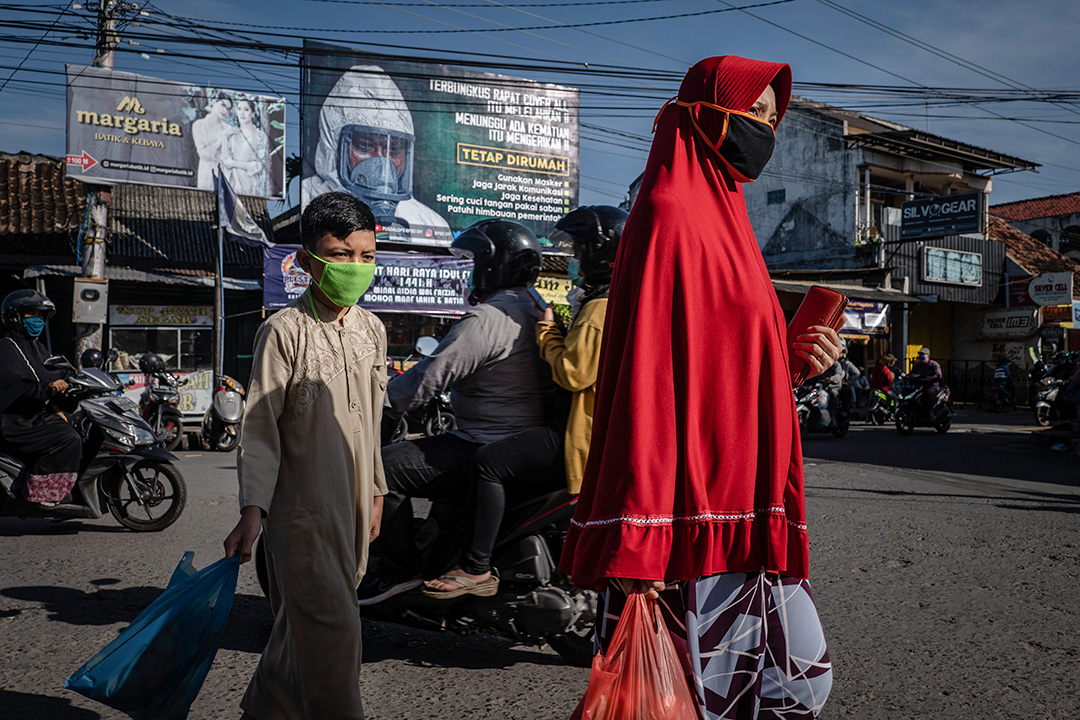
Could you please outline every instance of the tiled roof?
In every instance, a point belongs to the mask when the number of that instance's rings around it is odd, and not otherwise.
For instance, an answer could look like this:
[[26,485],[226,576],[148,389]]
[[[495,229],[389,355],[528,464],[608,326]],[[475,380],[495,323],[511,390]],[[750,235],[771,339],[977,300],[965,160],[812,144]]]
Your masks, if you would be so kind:
[[991,212],[1006,219],[1016,221],[1060,216],[1080,213],[1080,192],[1049,196],[994,205],[990,207]]
[[1072,272],[1074,279],[1074,296],[1080,296],[1080,263],[1055,251],[1044,243],[1012,227],[1005,219],[991,215],[989,226],[989,238],[1006,243],[1007,256],[1030,274],[1038,274],[1054,272]]
[[[106,253],[108,265],[149,271],[180,272],[195,275],[213,275],[217,250],[216,199],[213,193],[185,189],[132,185],[113,185],[109,210],[109,232]],[[64,176],[62,160],[42,155],[0,153],[0,254],[6,267],[75,263],[76,246],[85,212],[86,185]],[[227,239],[224,244],[226,275],[234,277],[261,277],[263,251]],[[269,238],[273,238],[266,203],[263,199],[245,197],[241,201]]]

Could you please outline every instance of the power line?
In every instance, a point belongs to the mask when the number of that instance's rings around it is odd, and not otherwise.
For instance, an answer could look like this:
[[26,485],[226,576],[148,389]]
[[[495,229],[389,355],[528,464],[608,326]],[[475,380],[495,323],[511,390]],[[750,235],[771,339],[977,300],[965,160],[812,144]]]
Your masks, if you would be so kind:
[[70,5],[70,3],[62,9],[50,26],[34,45],[30,49],[22,59],[17,66],[9,75],[0,87],[1,94],[16,73],[20,70],[33,53],[40,45],[41,43],[63,17]]

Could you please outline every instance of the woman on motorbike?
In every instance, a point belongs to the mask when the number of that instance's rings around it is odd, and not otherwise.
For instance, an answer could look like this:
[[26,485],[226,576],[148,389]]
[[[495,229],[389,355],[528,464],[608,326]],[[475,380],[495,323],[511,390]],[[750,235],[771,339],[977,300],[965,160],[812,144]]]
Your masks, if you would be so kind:
[[612,269],[620,237],[628,215],[624,210],[609,206],[579,207],[558,222],[551,238],[552,242],[574,252],[568,270],[572,284],[584,294],[574,312],[569,332],[564,336],[549,305],[540,312],[535,333],[541,356],[551,365],[553,378],[558,385],[574,393],[565,435],[565,457],[568,491],[576,495],[580,489],[591,437],[595,386]]
[[49,352],[37,339],[55,313],[55,305],[50,299],[35,290],[25,289],[10,293],[3,301],[0,310],[4,330],[0,338],[0,437],[3,447],[28,463],[29,471],[26,487],[26,500],[47,507],[56,506],[74,488],[81,461],[81,438],[77,430],[66,422],[63,416],[50,407],[50,399],[68,389],[65,372],[46,369],[44,362]]

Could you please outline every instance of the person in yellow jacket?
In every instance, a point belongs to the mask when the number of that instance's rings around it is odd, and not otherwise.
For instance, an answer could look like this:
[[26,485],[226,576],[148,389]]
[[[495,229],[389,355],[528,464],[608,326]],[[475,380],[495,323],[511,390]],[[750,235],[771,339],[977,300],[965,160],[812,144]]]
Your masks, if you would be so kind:
[[574,253],[567,270],[581,300],[571,302],[573,313],[569,332],[564,336],[550,306],[542,310],[536,328],[536,337],[541,356],[551,365],[555,382],[573,394],[565,438],[565,456],[568,491],[573,494],[579,494],[591,438],[594,396],[612,268],[617,252],[618,242],[628,214],[619,208],[608,206],[585,206],[576,209],[559,221],[550,239],[557,245]]

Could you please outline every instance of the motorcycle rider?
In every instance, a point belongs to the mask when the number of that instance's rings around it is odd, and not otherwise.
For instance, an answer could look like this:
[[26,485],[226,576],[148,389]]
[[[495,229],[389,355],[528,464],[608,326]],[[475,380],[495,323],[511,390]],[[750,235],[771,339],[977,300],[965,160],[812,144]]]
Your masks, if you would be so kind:
[[1015,404],[1014,397],[1014,386],[1012,378],[1012,373],[1007,358],[1002,355],[999,359],[993,375],[993,383],[1005,395],[1005,404],[1010,405]]
[[314,175],[305,167],[302,191],[305,202],[326,192],[341,191],[350,193],[370,206],[378,224],[389,232],[393,241],[412,242],[416,233],[428,244],[449,244],[453,238],[449,226],[439,214],[413,197],[415,138],[412,116],[399,89],[391,77],[380,67],[372,65],[357,65],[345,72],[333,87],[320,112],[318,141],[315,154]]
[[828,395],[827,410],[829,417],[829,429],[837,426],[836,415],[841,406],[841,395],[845,378],[844,368],[839,359],[822,373],[807,380],[806,384],[819,383]]
[[871,372],[870,385],[871,389],[876,389],[881,391],[894,403],[898,400],[892,388],[897,376],[894,371],[896,360],[895,356],[891,352],[880,357]]
[[562,474],[563,456],[556,390],[549,368],[540,357],[533,336],[537,306],[528,292],[542,267],[541,247],[534,234],[516,222],[493,219],[474,224],[454,241],[451,252],[474,260],[469,303],[475,305],[449,331],[434,352],[388,385],[383,428],[393,428],[401,414],[418,407],[449,388],[458,427],[449,433],[383,447],[383,464],[388,490],[384,503],[381,534],[375,546],[379,570],[359,589],[360,605],[372,604],[420,585],[425,563],[413,533],[412,496],[459,501],[467,497],[474,511],[471,536],[459,567],[428,583],[424,593],[443,600],[466,594],[489,596],[496,593],[499,579],[491,574],[491,553],[503,515],[506,486],[527,470],[531,478],[546,475],[554,479]]
[[568,489],[573,494],[579,493],[591,438],[593,404],[609,287],[620,236],[629,213],[611,206],[589,206],[577,208],[560,220],[551,236],[552,242],[573,253],[567,272],[574,286],[584,290],[581,305],[574,315],[569,332],[564,338],[550,305],[541,310],[536,328],[536,340],[542,356],[551,366],[555,382],[573,394],[565,438],[565,461]]
[[918,352],[916,360],[909,376],[912,380],[923,385],[920,395],[920,400],[919,404],[925,417],[929,419],[940,388],[940,382],[943,378],[942,370],[939,364],[930,358],[930,348],[922,347]]
[[36,290],[24,289],[7,294],[0,306],[3,328],[0,338],[0,440],[3,446],[27,462],[29,474],[26,484],[26,500],[47,507],[53,507],[66,497],[75,485],[81,461],[82,442],[78,431],[49,405],[50,400],[68,389],[67,372],[47,369],[43,364],[50,354],[38,339],[48,321],[55,315],[56,307],[50,299]]

